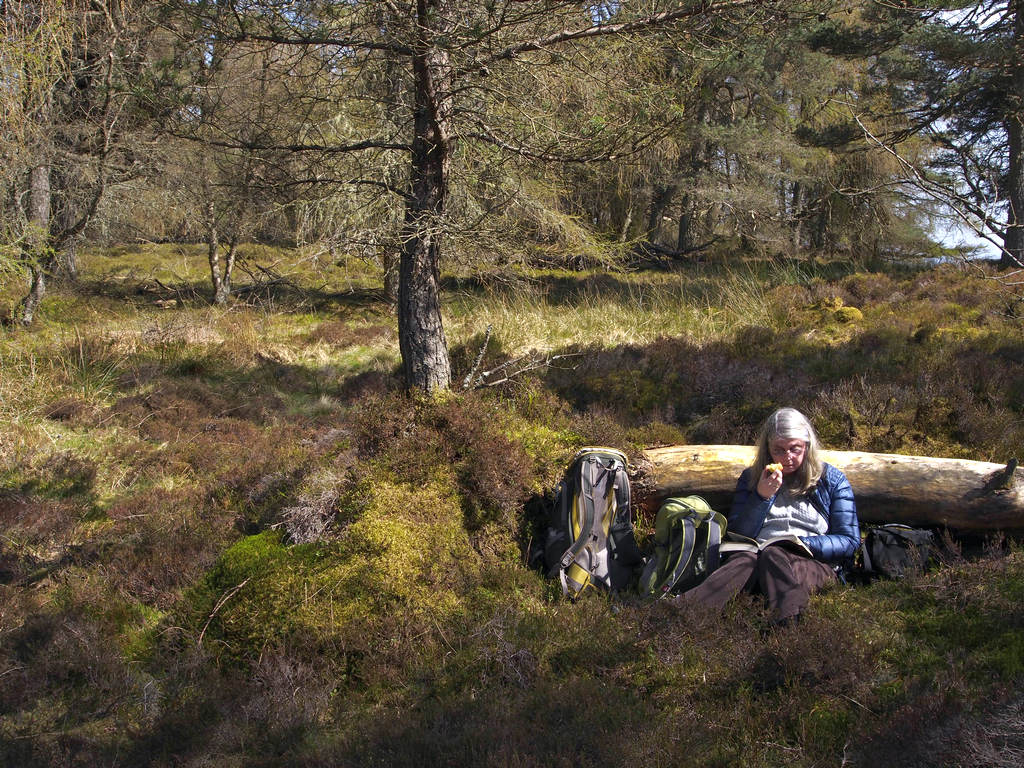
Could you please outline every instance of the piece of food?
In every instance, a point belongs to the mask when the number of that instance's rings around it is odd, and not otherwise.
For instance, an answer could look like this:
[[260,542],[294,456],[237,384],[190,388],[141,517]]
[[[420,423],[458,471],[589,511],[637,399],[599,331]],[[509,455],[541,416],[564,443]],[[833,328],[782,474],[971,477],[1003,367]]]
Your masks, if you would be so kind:
[[783,465],[780,463],[773,463],[766,466],[766,468],[769,473],[773,473],[777,471],[782,471]]

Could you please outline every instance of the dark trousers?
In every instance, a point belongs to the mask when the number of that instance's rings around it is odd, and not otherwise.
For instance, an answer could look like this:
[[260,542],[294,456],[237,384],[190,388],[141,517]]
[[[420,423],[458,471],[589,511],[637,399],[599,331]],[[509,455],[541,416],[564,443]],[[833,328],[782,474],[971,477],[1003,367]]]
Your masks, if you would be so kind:
[[779,546],[770,546],[759,552],[735,552],[701,584],[683,595],[683,599],[700,603],[712,609],[721,610],[729,600],[741,591],[753,592],[758,591],[765,595],[774,621],[785,621],[798,615],[808,604],[811,593],[836,580],[835,573],[829,565]]

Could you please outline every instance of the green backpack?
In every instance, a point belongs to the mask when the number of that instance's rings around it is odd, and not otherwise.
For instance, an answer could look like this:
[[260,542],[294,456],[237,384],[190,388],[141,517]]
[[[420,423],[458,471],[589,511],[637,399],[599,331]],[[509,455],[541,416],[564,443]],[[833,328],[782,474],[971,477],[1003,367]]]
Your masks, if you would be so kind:
[[726,517],[714,511],[702,497],[694,495],[686,497],[666,499],[659,509],[655,522],[655,552],[645,566],[640,579],[639,589],[642,594],[659,598],[674,592],[682,592],[699,584],[718,566],[720,559],[719,548],[727,526]]

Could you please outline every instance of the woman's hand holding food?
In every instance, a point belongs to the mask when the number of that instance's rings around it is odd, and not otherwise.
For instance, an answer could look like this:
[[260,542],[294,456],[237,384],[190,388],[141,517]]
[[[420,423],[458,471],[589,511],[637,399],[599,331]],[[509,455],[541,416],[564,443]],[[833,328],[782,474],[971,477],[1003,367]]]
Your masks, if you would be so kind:
[[757,491],[760,496],[766,499],[773,497],[777,492],[781,486],[783,477],[782,472],[782,464],[778,463],[773,463],[766,466],[758,483],[757,487]]

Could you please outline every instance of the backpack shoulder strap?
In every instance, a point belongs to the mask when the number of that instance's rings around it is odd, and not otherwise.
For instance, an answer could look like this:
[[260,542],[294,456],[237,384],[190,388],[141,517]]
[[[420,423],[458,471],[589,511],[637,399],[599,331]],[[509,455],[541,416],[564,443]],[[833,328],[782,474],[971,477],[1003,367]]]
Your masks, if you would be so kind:
[[669,592],[681,578],[685,572],[693,556],[696,546],[696,527],[691,517],[687,517],[680,520],[673,530],[672,535],[673,540],[670,544],[669,552],[678,552],[678,557],[672,565],[667,577],[661,588],[663,593]]
[[[600,537],[603,532],[602,528],[609,503],[613,472],[597,461],[584,461],[582,467],[584,482],[580,484],[579,505],[583,513],[580,521],[578,534],[573,542],[563,555],[559,564],[563,569],[567,568],[576,558],[593,536]],[[570,516],[572,513],[572,501],[570,500]]]
[[569,518],[568,523],[571,529],[574,510],[578,508],[581,514],[575,540],[563,554],[557,566],[564,596],[576,596],[590,584],[591,573],[599,557],[598,550],[607,545],[607,532],[614,509],[614,468],[606,466],[599,460],[584,460],[580,469],[582,474],[578,499],[570,501],[568,511]]
[[707,572],[709,573],[716,569],[720,563],[720,547],[723,535],[727,527],[727,522],[725,517],[721,514],[717,512],[712,512],[707,521],[708,533],[707,559],[706,564]]

